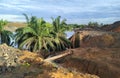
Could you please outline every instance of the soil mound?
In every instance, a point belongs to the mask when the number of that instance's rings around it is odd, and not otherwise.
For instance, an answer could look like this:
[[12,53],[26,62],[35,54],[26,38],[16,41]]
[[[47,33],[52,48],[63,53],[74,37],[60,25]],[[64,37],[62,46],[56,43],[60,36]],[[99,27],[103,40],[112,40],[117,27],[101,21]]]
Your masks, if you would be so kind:
[[99,36],[95,36],[93,37],[89,35],[86,36],[81,40],[82,44],[81,42],[81,47],[109,47],[120,48],[120,40],[119,42],[120,38],[120,35],[119,37],[120,33],[107,33]]
[[82,47],[109,47],[120,48],[120,40],[119,42],[120,38],[120,33],[115,32],[111,32],[97,31],[78,31],[80,32],[76,32],[70,39],[71,43],[72,41],[72,46],[73,48]]
[[73,54],[72,56],[67,58],[63,63],[61,63],[64,67],[68,67],[68,68],[76,70],[82,72],[86,73],[95,74],[102,78],[120,78],[120,33],[114,32],[97,31],[89,31],[81,30],[83,31],[76,32],[70,39],[72,43],[73,46],[72,47],[77,49],[73,49]]
[[0,78],[100,78],[95,75],[85,74],[80,73],[72,70],[73,71],[64,68],[62,67],[56,67],[53,62],[53,64],[46,62],[43,63],[44,58],[43,60],[38,54],[26,51],[22,51],[8,46],[5,44],[1,45],[0,46],[0,52],[1,50],[0,55]]

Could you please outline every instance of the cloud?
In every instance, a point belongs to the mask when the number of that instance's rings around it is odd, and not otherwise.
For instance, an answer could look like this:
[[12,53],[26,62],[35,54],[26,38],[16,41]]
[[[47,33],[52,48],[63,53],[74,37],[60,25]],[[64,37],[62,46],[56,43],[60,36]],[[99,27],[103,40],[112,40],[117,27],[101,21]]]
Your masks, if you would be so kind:
[[[114,21],[119,18],[120,18],[120,10],[119,5],[120,7],[120,1],[118,0],[89,0],[91,1],[85,0],[11,0],[0,0],[0,10],[3,10],[0,13],[2,15],[4,15],[0,17],[7,17],[6,15],[9,15],[9,17],[8,19],[10,19],[10,17],[13,19],[14,16],[14,21],[15,19],[19,20],[17,19],[23,20],[19,17],[17,17],[23,13],[27,13],[29,15],[31,14],[36,16],[38,17],[42,17],[46,19],[50,19],[50,17],[55,17],[59,15],[66,18],[67,19],[71,19],[67,21],[69,22],[73,22],[73,23],[77,21],[78,23],[82,21],[83,23],[87,21],[91,21],[91,19],[94,19],[99,22],[100,21],[99,19],[105,20],[105,21],[102,22],[107,22],[106,20],[112,21]],[[15,17],[16,16],[16,19]]]
[[1,10],[2,8],[6,10],[11,10],[9,9],[15,10],[24,11],[24,9],[17,7],[16,6],[16,5],[7,4],[3,3],[0,3]]
[[[94,22],[102,23],[107,24],[112,24],[114,22],[119,20],[120,18],[118,17],[109,17],[107,18],[90,18],[80,19],[82,18],[74,19],[67,19],[67,23],[73,23],[82,24],[86,24],[91,21]],[[113,22],[113,20],[114,20],[114,21]]]
[[9,0],[1,0],[0,3],[0,8],[2,9],[14,11],[25,11],[25,9],[20,7],[21,6],[28,4],[26,3],[31,3],[31,1],[29,0],[11,0],[13,1]]
[[20,15],[16,15],[4,14],[0,14],[0,19],[2,19],[10,21],[16,21],[14,22],[20,21],[21,22],[25,21],[24,16]]

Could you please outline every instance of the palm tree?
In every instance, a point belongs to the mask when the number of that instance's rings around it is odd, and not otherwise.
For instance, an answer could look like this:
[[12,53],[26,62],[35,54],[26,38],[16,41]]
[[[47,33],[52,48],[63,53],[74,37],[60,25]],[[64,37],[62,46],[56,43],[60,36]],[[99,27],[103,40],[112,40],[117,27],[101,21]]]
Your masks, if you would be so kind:
[[65,21],[67,20],[65,19],[64,18],[61,22],[60,18],[61,18],[59,15],[58,17],[54,19],[55,18],[52,18],[53,22],[52,21],[53,28],[53,32],[52,33],[54,34],[54,38],[55,38],[54,42],[57,48],[57,50],[62,50],[66,48],[67,46],[67,48],[70,47],[70,42],[66,37],[65,31],[70,30],[70,27],[68,27]]
[[16,43],[17,43],[19,48],[22,49],[26,48],[27,49],[31,51],[37,52],[41,52],[43,56],[44,55],[47,55],[45,54],[46,52],[49,53],[48,56],[51,52],[55,52],[56,51],[65,49],[65,48],[70,46],[70,42],[65,36],[65,32],[67,28],[66,23],[63,21],[65,21],[64,19],[61,23],[60,18],[61,17],[59,17],[55,19],[53,19],[53,23],[51,24],[43,20],[45,19],[41,18],[38,18],[34,16],[33,15],[30,19],[25,13],[24,15],[26,18],[27,22],[27,26],[22,28],[18,28],[16,31]]
[[55,47],[53,43],[51,43],[55,40],[54,39],[50,33],[52,31],[52,27],[51,24],[48,23],[43,20],[43,18],[41,18],[39,19],[34,16],[33,16],[29,19],[27,19],[27,22],[28,26],[26,27],[20,28],[16,30],[16,40],[18,44],[18,47],[22,49],[25,47],[25,48],[30,50],[33,51],[39,51],[45,49],[43,50],[49,51],[49,49],[55,50],[54,49]]
[[11,45],[11,40],[13,37],[13,33],[7,30],[4,30],[4,27],[7,23],[8,22],[2,19],[0,21],[0,31],[1,43],[6,43],[7,45]]

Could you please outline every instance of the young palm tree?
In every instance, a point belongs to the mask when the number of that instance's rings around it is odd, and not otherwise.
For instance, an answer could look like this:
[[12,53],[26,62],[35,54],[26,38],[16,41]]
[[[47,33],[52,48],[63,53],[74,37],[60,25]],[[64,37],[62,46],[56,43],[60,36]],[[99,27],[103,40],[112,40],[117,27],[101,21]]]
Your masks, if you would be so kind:
[[66,48],[67,46],[67,48],[70,47],[70,42],[66,37],[65,31],[69,30],[71,28],[69,27],[68,27],[65,21],[67,20],[65,19],[64,18],[61,22],[60,18],[61,18],[59,15],[58,17],[54,19],[55,18],[52,18],[53,22],[52,21],[53,27],[53,32],[55,40],[56,41],[54,41],[56,46],[58,50],[62,50]]
[[13,37],[13,33],[7,30],[4,30],[4,27],[7,23],[7,21],[1,19],[0,22],[0,31],[1,43],[6,43],[7,45],[11,45],[11,40]]
[[18,47],[22,49],[25,47],[25,48],[30,50],[33,51],[37,51],[45,49],[47,51],[49,51],[49,49],[54,49],[55,47],[53,43],[51,43],[55,40],[54,39],[50,33],[52,28],[51,24],[50,24],[46,22],[41,18],[39,19],[33,16],[32,16],[30,20],[29,18],[29,22],[27,19],[28,26],[26,27],[20,28],[16,30],[16,40],[18,44]]

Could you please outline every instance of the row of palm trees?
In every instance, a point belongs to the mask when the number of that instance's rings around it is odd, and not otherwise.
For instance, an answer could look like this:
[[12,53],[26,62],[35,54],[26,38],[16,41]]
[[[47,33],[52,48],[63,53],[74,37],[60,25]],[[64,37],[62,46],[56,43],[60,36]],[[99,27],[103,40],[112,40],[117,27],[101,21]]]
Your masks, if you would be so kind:
[[[63,50],[69,47],[70,47],[71,44],[69,40],[66,38],[65,31],[67,31],[71,29],[66,23],[66,20],[65,19],[61,20],[59,19],[62,17],[58,16],[57,18],[52,18],[52,23],[47,22],[42,18],[38,18],[35,16],[28,17],[26,14],[22,14],[25,16],[27,22],[27,26],[20,28],[16,29],[16,33],[14,37],[15,39],[15,44],[19,45],[18,46],[18,48],[22,49],[26,49],[34,52],[44,52],[43,54],[47,52],[49,53],[57,51]],[[1,43],[5,43],[9,45],[11,45],[11,38],[13,38],[12,33],[12,32],[5,30],[4,31],[4,26],[5,26],[7,22],[3,20],[0,20],[0,29]]]

